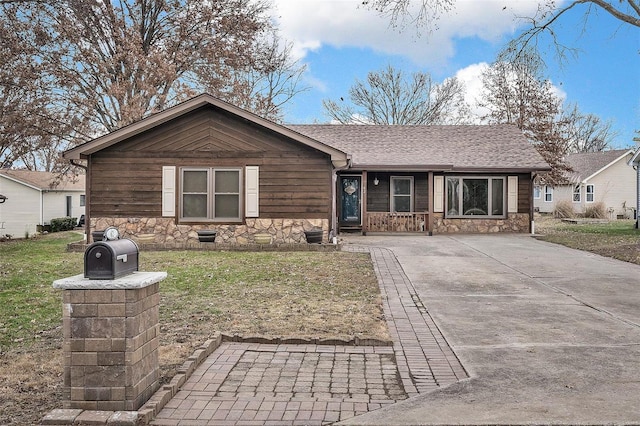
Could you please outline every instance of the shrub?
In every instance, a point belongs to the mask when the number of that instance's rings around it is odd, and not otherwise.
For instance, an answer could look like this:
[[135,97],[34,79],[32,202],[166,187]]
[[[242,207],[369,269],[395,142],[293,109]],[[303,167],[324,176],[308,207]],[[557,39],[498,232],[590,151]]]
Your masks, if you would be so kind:
[[574,217],[575,213],[574,211],[572,202],[567,200],[560,200],[556,205],[553,213],[555,218],[570,218]]
[[77,222],[77,218],[67,217],[57,218],[51,219],[51,232],[59,232],[64,231],[73,230]]
[[607,218],[605,204],[602,202],[597,202],[585,208],[584,213],[584,217],[587,218],[599,219],[603,219]]

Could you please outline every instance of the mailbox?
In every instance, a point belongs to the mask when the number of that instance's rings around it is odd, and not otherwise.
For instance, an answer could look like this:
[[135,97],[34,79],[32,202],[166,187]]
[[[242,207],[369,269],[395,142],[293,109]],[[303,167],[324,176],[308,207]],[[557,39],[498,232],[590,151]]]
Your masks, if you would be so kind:
[[138,256],[139,252],[137,244],[133,241],[128,239],[117,239],[95,242],[86,248],[84,260],[84,274],[85,278],[94,279],[115,279],[128,274],[138,271]]

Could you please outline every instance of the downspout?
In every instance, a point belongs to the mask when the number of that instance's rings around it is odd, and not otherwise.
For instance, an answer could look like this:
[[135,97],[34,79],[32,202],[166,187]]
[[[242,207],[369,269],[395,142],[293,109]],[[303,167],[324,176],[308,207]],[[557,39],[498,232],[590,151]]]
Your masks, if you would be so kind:
[[44,192],[42,189],[38,189],[39,193],[39,199],[40,205],[39,224],[44,227],[44,219],[43,221],[44,215],[44,202],[43,198],[44,196]]
[[531,176],[529,196],[530,219],[530,231],[531,235],[535,235],[535,222],[534,218],[535,212],[533,193],[534,193],[536,173],[531,172]]
[[91,234],[90,223],[90,181],[89,174],[90,156],[86,161],[86,166],[78,162],[74,159],[70,159],[70,163],[75,166],[79,167],[85,170],[85,225],[84,223],[85,230],[84,241],[89,244],[89,235]]

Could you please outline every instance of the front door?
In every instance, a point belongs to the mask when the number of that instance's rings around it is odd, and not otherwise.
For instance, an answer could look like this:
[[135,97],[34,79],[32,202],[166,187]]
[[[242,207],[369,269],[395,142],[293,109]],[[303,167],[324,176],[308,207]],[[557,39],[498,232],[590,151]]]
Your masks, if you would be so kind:
[[340,224],[344,226],[357,226],[361,225],[361,176],[340,176],[340,193],[341,205]]

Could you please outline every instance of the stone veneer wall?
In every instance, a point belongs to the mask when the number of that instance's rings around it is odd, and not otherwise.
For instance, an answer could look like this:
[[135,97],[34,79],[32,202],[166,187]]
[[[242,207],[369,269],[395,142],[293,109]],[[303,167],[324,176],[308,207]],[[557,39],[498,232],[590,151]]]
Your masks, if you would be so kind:
[[123,218],[100,217],[91,219],[90,226],[92,231],[97,230],[101,231],[111,226],[117,227],[122,238],[128,238],[149,243],[164,244],[185,244],[198,242],[197,230],[217,230],[216,242],[232,244],[247,244],[255,242],[255,236],[259,234],[269,234],[273,244],[306,243],[304,231],[319,229],[323,230],[323,240],[327,241],[329,230],[329,220],[322,219],[246,219],[244,224],[214,224],[186,225],[176,224],[174,218]]
[[159,284],[155,283],[144,288],[126,289],[63,289],[64,383],[64,407],[88,410],[137,410],[148,400],[159,387]]
[[435,213],[433,220],[433,232],[438,234],[451,233],[525,233],[529,232],[530,220],[529,215],[525,213],[509,214],[506,219],[445,219],[442,213]]

